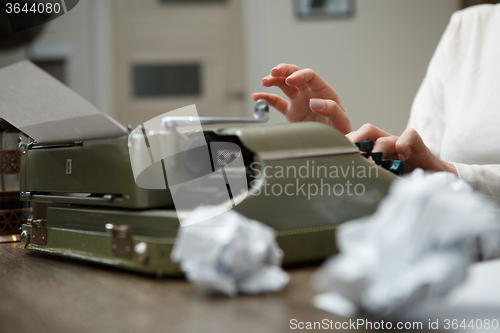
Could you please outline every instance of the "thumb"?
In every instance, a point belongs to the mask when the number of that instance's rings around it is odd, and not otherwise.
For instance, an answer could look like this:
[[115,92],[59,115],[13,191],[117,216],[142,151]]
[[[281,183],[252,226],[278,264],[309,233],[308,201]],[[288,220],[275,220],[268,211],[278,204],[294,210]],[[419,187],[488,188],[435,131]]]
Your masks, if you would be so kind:
[[334,101],[330,99],[324,99],[314,98],[309,100],[309,105],[312,111],[326,118],[330,121],[331,125],[339,130],[344,134],[351,133],[353,129],[349,119],[345,111],[341,108],[339,104]]
[[421,137],[416,130],[412,128],[407,128],[402,134],[399,138],[396,143],[396,149],[400,160],[405,161],[409,159],[414,155],[420,155],[430,153],[428,148],[423,141]]

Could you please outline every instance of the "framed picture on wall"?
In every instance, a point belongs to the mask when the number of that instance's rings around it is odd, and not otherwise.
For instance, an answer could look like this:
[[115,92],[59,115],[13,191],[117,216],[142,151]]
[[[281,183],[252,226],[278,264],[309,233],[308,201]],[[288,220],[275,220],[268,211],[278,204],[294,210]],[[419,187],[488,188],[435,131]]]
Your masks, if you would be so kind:
[[354,0],[295,0],[295,8],[297,16],[302,19],[329,18],[343,18],[348,17],[352,15],[354,11]]

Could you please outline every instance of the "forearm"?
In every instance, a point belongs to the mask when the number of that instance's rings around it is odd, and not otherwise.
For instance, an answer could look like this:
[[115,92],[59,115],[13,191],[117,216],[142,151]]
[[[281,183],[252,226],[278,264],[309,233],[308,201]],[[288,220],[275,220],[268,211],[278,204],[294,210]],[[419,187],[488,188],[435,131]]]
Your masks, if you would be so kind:
[[452,163],[456,169],[458,176],[465,181],[470,184],[472,188],[485,194],[498,203],[500,203],[500,165],[495,164],[487,165],[471,165],[459,163]]

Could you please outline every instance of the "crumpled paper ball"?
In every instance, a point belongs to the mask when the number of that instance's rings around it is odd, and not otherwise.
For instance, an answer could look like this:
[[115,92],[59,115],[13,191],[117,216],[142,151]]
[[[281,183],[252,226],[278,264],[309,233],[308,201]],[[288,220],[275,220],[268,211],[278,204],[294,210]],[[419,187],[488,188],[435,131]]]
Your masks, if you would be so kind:
[[[218,207],[206,206],[195,209],[185,221],[185,226],[180,228],[176,240],[171,256],[173,262],[179,262],[187,278],[191,282],[200,290],[207,293],[220,292],[229,296],[234,296],[239,293],[254,294],[279,291],[283,289],[289,281],[289,276],[281,267],[283,252],[275,241],[275,233],[273,229],[259,222],[251,220],[232,210],[227,211],[217,214]],[[190,224],[190,219],[202,222]],[[215,216],[208,219],[204,220],[203,216]]]
[[420,170],[415,170],[409,177],[394,182],[387,197],[383,200],[373,215],[343,224],[338,230],[337,241],[341,253],[327,260],[323,266],[311,279],[313,288],[326,293],[315,296],[312,303],[320,309],[343,316],[351,316],[360,312],[383,316],[396,313],[403,313],[428,302],[436,301],[465,280],[468,266],[477,259],[478,251],[486,258],[496,257],[500,252],[500,215],[497,207],[487,198],[476,192],[465,182],[450,173],[427,174]]

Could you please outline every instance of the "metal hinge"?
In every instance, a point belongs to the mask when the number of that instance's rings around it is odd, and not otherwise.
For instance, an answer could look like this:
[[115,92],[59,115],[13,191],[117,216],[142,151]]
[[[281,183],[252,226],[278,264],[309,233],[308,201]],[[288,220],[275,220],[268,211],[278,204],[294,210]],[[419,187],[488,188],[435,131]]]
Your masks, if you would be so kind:
[[116,226],[110,223],[106,224],[106,229],[112,233],[112,238],[111,249],[114,255],[118,257],[129,258],[132,254],[133,246],[132,233],[130,227],[127,225],[122,225]]
[[32,228],[32,235],[33,243],[37,245],[46,245],[47,243],[47,232],[46,225],[47,221],[43,219],[39,219],[35,220],[27,220],[27,222],[31,224]]

